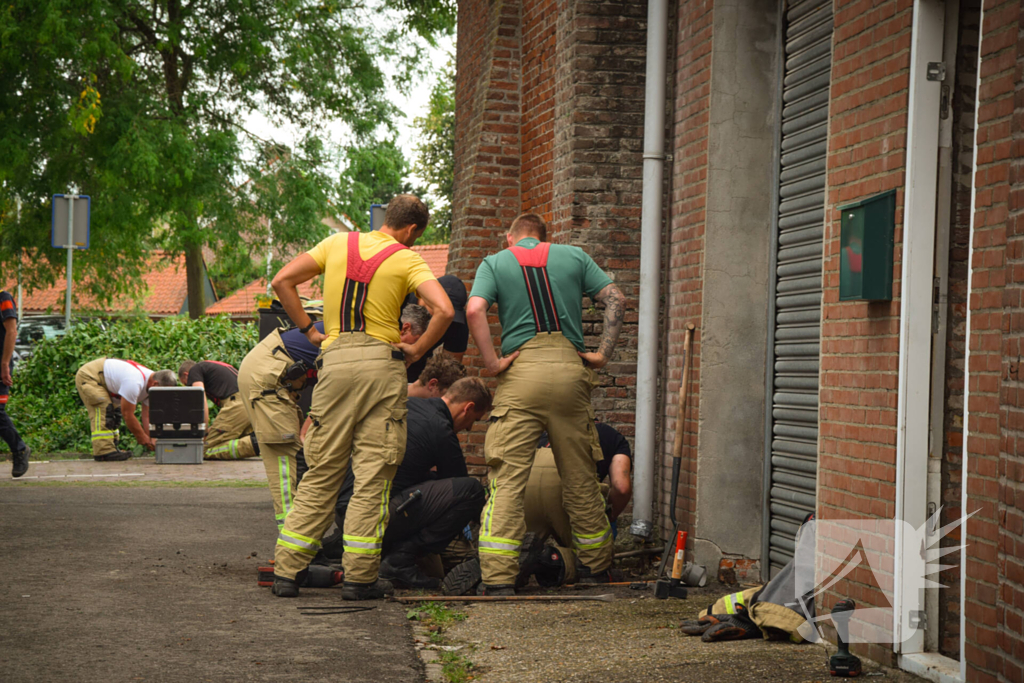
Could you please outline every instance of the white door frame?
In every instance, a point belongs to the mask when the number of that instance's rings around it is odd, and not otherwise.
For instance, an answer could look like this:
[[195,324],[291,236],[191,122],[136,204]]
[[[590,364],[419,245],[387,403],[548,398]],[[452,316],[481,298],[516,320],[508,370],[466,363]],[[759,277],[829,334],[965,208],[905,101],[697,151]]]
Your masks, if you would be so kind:
[[917,548],[905,547],[901,521],[917,530],[926,522],[932,340],[932,312],[938,171],[939,117],[941,82],[927,79],[928,62],[942,62],[945,8],[942,0],[914,0],[909,87],[907,153],[902,250],[896,462],[896,516],[895,595],[893,629],[894,651],[901,654],[924,652],[924,630],[911,626],[911,615],[925,610],[924,593],[920,589],[925,563]]

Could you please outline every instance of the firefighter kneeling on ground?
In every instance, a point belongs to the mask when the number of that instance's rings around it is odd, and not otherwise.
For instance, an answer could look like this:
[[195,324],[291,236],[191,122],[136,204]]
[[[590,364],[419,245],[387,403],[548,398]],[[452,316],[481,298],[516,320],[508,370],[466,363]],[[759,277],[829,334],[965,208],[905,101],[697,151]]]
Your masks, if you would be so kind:
[[[394,493],[389,500],[390,522],[384,535],[380,576],[400,588],[437,589],[441,581],[423,573],[416,564],[418,559],[443,551],[482,510],[486,498],[483,486],[476,478],[470,476],[457,434],[485,416],[491,408],[492,397],[483,380],[476,378],[463,378],[454,383],[441,398],[408,399],[407,444],[404,457],[392,483]],[[352,495],[354,480],[350,472],[343,485],[336,509],[336,520],[339,531],[324,540],[322,555],[330,561],[341,556],[342,546],[340,529],[344,528],[347,505]],[[408,506],[397,516],[393,511],[411,499]]]
[[[298,395],[305,388],[315,386],[317,382],[316,361],[320,351],[298,327],[282,331],[275,329],[247,354],[240,366],[238,380],[244,410],[254,429],[255,440],[260,444],[259,454],[264,463],[275,512],[275,519],[279,532],[283,525],[285,517],[291,509],[299,479],[298,465],[304,432],[300,433],[302,418],[298,403]],[[401,317],[400,340],[407,344],[414,344],[426,329],[431,317],[424,307],[407,305]],[[317,322],[313,328],[322,335],[325,323]]]
[[179,380],[183,386],[203,388],[206,397],[218,407],[219,411],[213,423],[209,419],[209,407],[204,400],[204,422],[207,426],[207,434],[204,440],[204,460],[234,460],[259,456],[259,447],[251,423],[239,394],[238,371],[229,364],[218,361],[205,361],[195,362],[187,359],[179,368]]
[[[148,450],[155,450],[155,442],[149,435],[149,401],[148,390],[155,386],[172,387],[177,385],[177,380],[172,370],[162,370],[155,372],[133,361],[108,358],[99,358],[80,367],[75,376],[76,389],[89,414],[93,456],[95,461],[122,461],[130,458],[132,453],[118,450],[116,443],[122,417],[139,444]],[[141,403],[141,421],[135,417],[135,407]]]
[[[562,485],[548,437],[545,433],[540,440],[526,489],[524,504],[527,531],[516,586],[524,587],[533,575],[541,587],[553,587],[575,583],[577,578],[570,520],[562,501]],[[615,534],[618,517],[628,504],[632,494],[631,472],[632,464],[631,449],[627,439],[613,427],[597,422],[596,427],[603,457],[597,464],[596,476],[607,499],[606,512]],[[479,559],[473,558],[456,567],[446,575],[443,586],[445,594],[462,596],[478,586],[480,579]]]

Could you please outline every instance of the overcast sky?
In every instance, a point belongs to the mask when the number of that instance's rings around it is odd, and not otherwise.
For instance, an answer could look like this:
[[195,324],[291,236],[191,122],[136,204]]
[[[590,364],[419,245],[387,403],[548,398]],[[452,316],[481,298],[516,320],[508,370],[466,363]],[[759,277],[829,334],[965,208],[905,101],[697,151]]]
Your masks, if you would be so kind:
[[[430,92],[438,74],[448,61],[450,56],[454,56],[455,42],[454,37],[439,39],[437,48],[427,49],[427,59],[430,63],[431,73],[425,78],[416,83],[406,96],[393,87],[389,88],[389,96],[406,115],[395,120],[398,131],[398,142],[410,164],[414,161],[417,132],[413,125],[414,118],[423,116],[428,108]],[[301,130],[294,126],[276,124],[261,114],[255,113],[247,119],[245,124],[248,130],[262,138],[271,139],[293,147],[301,135]],[[341,131],[330,136],[332,142],[340,148],[348,142],[346,135]],[[413,177],[414,182],[420,179]]]

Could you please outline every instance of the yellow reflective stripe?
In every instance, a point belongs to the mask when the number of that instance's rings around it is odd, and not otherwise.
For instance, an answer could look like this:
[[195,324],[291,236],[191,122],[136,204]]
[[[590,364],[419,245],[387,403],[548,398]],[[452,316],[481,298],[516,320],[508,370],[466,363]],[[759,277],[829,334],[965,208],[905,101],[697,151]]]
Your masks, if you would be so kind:
[[320,542],[314,539],[302,535],[292,531],[285,531],[284,534],[294,539],[316,545],[320,546]]
[[512,545],[517,546],[521,546],[522,542],[516,540],[499,537],[491,536],[480,536],[479,541],[482,542],[492,542],[503,543]]
[[577,538],[582,539],[595,539],[600,538],[611,532],[610,531],[610,525],[605,528],[605,529],[598,533],[589,535],[587,534],[574,534]]
[[739,592],[733,595],[735,595],[735,603],[740,606],[744,606],[744,597],[742,592]]
[[478,548],[478,552],[482,554],[492,554],[517,558],[521,554],[517,551],[497,549],[482,546]]
[[383,539],[383,536],[370,537],[366,537],[346,534],[343,534],[343,541],[349,541],[365,543],[381,543]]
[[348,546],[344,546],[344,551],[358,554],[371,555],[381,555],[381,548],[373,549],[368,549]]
[[291,508],[290,487],[290,469],[287,457],[279,456],[279,485],[282,504],[284,511],[282,517],[289,512]]
[[497,479],[492,479],[490,483],[490,489],[491,489],[488,503],[484,517],[484,527],[481,531],[482,534],[489,534],[491,530],[493,516],[493,512],[496,498],[497,484]]
[[727,614],[735,614],[737,611],[737,606],[741,607],[744,605],[742,592],[731,594],[724,597],[724,602],[725,600]]
[[285,541],[279,538],[276,544],[285,547],[300,553],[312,556],[316,556],[316,551]]

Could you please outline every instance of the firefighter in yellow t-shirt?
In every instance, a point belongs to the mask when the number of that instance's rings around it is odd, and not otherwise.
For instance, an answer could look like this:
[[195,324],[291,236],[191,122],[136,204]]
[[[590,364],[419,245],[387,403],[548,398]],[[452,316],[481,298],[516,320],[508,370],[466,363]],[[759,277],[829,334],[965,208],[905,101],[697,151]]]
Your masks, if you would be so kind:
[[[390,485],[406,448],[406,366],[417,360],[441,338],[454,316],[452,304],[420,255],[409,249],[426,228],[430,212],[421,200],[411,195],[399,195],[389,203],[382,229],[372,233],[336,233],[288,264],[275,277],[272,284],[285,310],[312,343],[319,346],[318,378],[309,415],[313,422],[303,442],[308,469],[297,489],[294,503],[276,542],[274,595],[296,597],[306,568],[319,548],[321,538],[332,523],[336,499],[350,463],[356,480],[343,531],[345,577],[341,598],[349,600],[379,599],[392,591],[389,583],[378,578],[381,547],[387,523]],[[413,291],[434,311],[426,332],[413,344],[400,343],[399,322],[402,300]],[[324,334],[316,330],[300,302],[296,286],[324,273]]]

